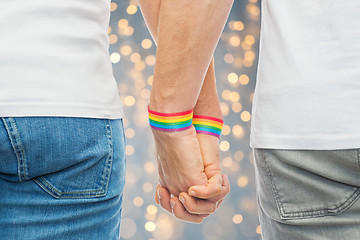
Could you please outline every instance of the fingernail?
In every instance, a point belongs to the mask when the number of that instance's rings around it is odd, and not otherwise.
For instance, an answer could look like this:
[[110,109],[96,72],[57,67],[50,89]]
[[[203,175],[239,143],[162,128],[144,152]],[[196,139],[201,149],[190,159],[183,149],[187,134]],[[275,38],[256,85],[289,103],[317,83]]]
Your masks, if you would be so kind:
[[170,201],[171,208],[174,208],[175,204],[175,202],[172,198]]
[[158,198],[161,199],[161,195],[160,188],[157,189]]
[[190,190],[189,193],[189,195],[194,196],[196,195],[194,194],[196,194],[194,190]]
[[179,199],[182,204],[184,204],[185,200],[181,195],[179,198]]

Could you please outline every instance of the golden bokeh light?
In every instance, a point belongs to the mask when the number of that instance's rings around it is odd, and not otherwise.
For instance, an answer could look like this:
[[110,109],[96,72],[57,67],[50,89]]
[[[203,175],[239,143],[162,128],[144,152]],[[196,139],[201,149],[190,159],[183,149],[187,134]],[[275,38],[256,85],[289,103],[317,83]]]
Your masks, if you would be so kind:
[[248,177],[246,176],[242,176],[240,177],[239,177],[237,181],[237,185],[242,188],[247,186],[248,184]]
[[133,4],[129,5],[127,9],[127,13],[130,15],[132,15],[136,13],[138,9],[136,5],[131,5]]
[[156,228],[156,226],[154,222],[149,221],[145,223],[145,229],[150,232],[153,232]]
[[233,216],[232,220],[234,224],[240,224],[243,220],[243,216],[241,214],[237,214]]
[[247,111],[243,111],[240,116],[241,120],[245,122],[248,122],[251,118],[251,114]]
[[225,141],[221,141],[220,144],[220,150],[224,152],[229,150],[230,148],[230,143],[228,141],[224,140]]
[[133,199],[133,204],[137,207],[141,207],[144,203],[144,202],[143,198],[142,198],[138,196]]

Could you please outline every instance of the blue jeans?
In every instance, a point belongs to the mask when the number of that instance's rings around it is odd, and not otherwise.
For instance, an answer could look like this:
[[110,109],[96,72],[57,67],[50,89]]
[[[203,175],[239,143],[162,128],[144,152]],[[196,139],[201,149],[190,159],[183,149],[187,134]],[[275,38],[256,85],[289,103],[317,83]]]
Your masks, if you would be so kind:
[[10,118],[6,117],[0,119],[0,239],[6,240],[79,239],[95,240],[102,239],[110,240],[119,238],[122,207],[122,195],[125,179],[125,165],[124,136],[122,120],[55,117],[20,117]]
[[318,151],[308,150],[285,150],[263,149],[254,149],[256,168],[256,177],[258,201],[258,208],[262,232],[263,240],[347,240],[360,239],[360,149]]

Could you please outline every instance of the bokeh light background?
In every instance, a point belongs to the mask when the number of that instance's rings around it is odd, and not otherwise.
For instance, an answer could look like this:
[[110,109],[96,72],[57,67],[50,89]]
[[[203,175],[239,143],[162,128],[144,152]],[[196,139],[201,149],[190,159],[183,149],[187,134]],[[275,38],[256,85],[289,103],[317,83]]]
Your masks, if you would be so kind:
[[236,0],[215,54],[217,84],[221,106],[225,122],[220,145],[222,169],[229,176],[231,187],[231,192],[217,212],[205,219],[202,224],[190,224],[177,220],[170,214],[161,209],[154,201],[154,192],[158,181],[156,163],[154,157],[154,145],[151,132],[148,126],[147,107],[150,92],[155,61],[156,47],[145,25],[140,11],[135,0],[114,0],[111,5],[111,19],[109,31],[111,60],[113,64],[114,74],[118,82],[118,87],[124,106],[126,116],[124,122],[126,138],[127,172],[123,203],[123,216],[121,230],[121,239],[151,240],[184,239],[188,240],[207,239],[211,240],[220,239],[240,239],[244,240],[261,239],[261,230],[258,222],[255,193],[253,157],[249,143],[251,112],[251,105],[255,83],[260,23],[260,4],[258,0]]

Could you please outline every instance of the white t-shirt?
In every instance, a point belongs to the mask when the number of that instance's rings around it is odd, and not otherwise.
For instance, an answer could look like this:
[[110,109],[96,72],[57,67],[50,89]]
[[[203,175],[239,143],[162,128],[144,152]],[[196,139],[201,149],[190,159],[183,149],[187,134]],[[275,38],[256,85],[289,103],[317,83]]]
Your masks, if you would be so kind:
[[117,119],[123,117],[123,112],[118,93],[117,85],[112,73],[112,68],[108,51],[109,44],[107,32],[110,14],[110,0],[97,0],[93,1],[85,0],[2,0],[0,4],[0,116],[60,116]]
[[318,150],[360,148],[360,0],[262,0],[262,19],[260,43],[260,53],[258,69],[257,83],[254,98],[251,140],[251,146],[255,148],[296,149],[320,149]]

